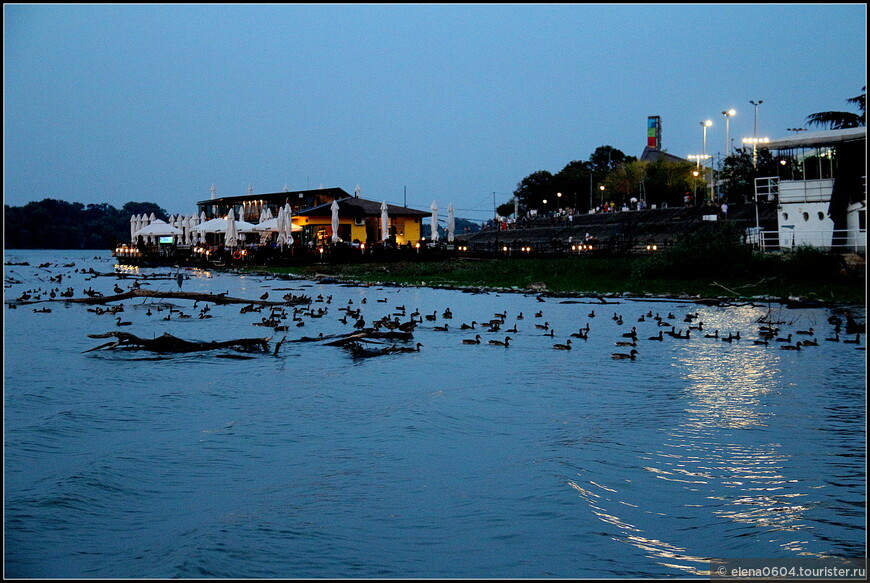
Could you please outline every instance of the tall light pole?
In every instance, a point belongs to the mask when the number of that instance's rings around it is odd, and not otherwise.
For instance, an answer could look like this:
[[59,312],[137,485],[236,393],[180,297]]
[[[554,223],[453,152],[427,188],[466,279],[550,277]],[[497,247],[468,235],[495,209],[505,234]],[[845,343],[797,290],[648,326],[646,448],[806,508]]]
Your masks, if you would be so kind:
[[722,112],[722,114],[725,118],[726,124],[725,152],[725,158],[730,154],[730,141],[729,137],[730,131],[730,117],[736,116],[736,112],[733,108]]
[[754,128],[753,137],[756,142],[753,143],[753,166],[756,167],[757,165],[757,148],[756,146],[758,135],[757,137],[758,106],[763,103],[763,100],[755,101],[751,100],[748,102],[755,107],[754,124]]
[[705,175],[706,173],[706,169],[707,159],[706,148],[707,128],[713,126],[713,121],[709,120],[699,122],[703,129],[703,156],[705,168]]

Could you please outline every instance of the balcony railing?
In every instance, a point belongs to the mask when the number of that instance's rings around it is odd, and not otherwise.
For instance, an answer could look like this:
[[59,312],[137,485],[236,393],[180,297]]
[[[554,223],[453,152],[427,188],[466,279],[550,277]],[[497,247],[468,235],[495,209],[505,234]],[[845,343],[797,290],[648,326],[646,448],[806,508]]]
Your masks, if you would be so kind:
[[[810,246],[815,248],[839,252],[866,252],[866,229],[811,231],[807,230],[795,231],[786,228],[781,231],[763,231],[759,229],[748,229],[746,243],[752,245],[761,250],[771,252],[792,250],[800,246]],[[818,241],[827,241],[823,244],[819,244]]]

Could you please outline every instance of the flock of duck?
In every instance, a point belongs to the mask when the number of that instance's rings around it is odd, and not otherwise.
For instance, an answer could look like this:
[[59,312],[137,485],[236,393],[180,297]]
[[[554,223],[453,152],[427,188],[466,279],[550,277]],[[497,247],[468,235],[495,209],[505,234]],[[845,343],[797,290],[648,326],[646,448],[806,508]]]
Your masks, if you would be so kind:
[[[389,314],[367,321],[362,308],[369,300],[362,298],[356,307],[352,298],[337,311],[343,312],[337,321],[353,330],[347,334],[304,338],[310,340],[344,339],[334,344],[347,349],[355,358],[399,353],[418,352],[424,345],[418,341],[411,346],[392,344],[384,346],[380,339],[410,341],[418,328],[431,332],[448,333],[455,331],[470,332],[475,335],[458,341],[463,345],[485,345],[508,348],[516,337],[530,332],[534,335],[555,338],[555,332],[541,310],[532,315],[533,326],[523,326],[525,317],[522,311],[509,319],[507,311],[498,312],[489,317],[456,325],[450,308],[421,315],[419,308],[410,313],[404,305],[393,307]],[[672,311],[663,315],[649,310],[639,315],[629,331],[620,333],[604,331],[602,326],[596,326],[596,333],[613,335],[613,346],[629,350],[609,353],[613,360],[635,360],[642,354],[637,348],[641,342],[663,342],[667,338],[679,341],[697,338],[731,343],[744,341],[739,331],[724,333],[707,329],[698,312],[688,312],[680,319]],[[303,327],[307,322],[327,316],[334,297],[319,295],[294,306],[266,305],[254,302],[241,308],[240,314],[269,312],[251,324],[271,328],[277,332],[289,332],[291,327]],[[818,345],[820,340],[815,329],[787,330],[788,323],[774,320],[769,311],[766,316],[757,320],[756,337],[744,340],[760,346],[777,346],[782,350],[800,351]],[[823,341],[854,345],[862,351],[861,337],[865,326],[857,322],[848,311],[840,311],[827,318],[832,331]],[[552,350],[573,351],[579,341],[587,341],[592,330],[589,322],[600,316],[593,310],[586,314],[586,322],[564,340],[552,344]],[[45,293],[51,300],[73,297],[72,287],[61,290],[59,285],[48,290],[34,289],[22,293],[18,301],[39,300]],[[171,304],[157,303],[148,306],[146,316],[152,316],[156,312],[167,312],[161,318],[166,321],[188,319],[194,316]],[[119,314],[125,310],[122,303],[106,308],[99,307],[87,308],[90,312],[115,316],[115,326],[131,326],[133,321],[125,321]],[[199,310],[196,319],[213,318],[208,302],[201,308],[196,300],[192,310]],[[626,316],[615,311],[610,318],[617,327],[626,324]],[[640,334],[639,327],[656,326],[653,334]],[[92,297],[99,293],[89,287],[83,293]],[[118,294],[126,291],[115,282],[113,291]],[[49,313],[50,307],[32,310],[37,313]],[[50,280],[60,284],[62,276],[58,275]],[[283,298],[298,300],[299,296],[288,294]],[[264,301],[270,296],[268,291],[259,296]],[[386,297],[375,301],[380,304],[388,303]],[[483,339],[486,334],[498,335],[490,339]],[[538,296],[538,302],[544,302],[543,296]]]

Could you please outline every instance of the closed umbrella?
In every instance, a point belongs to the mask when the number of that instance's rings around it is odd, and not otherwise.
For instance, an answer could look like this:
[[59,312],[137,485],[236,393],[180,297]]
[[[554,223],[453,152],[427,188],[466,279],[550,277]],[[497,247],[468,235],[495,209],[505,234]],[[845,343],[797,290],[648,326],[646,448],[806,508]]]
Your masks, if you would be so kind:
[[208,220],[204,211],[201,211],[197,225],[193,228],[198,234],[198,240],[200,243],[205,242],[206,238],[205,235],[205,231],[196,229],[201,226],[208,221]]
[[431,241],[439,241],[438,226],[438,208],[436,202],[437,201],[433,201],[430,209],[432,210],[431,219]]
[[285,220],[284,208],[279,208],[275,229],[278,233],[277,238],[277,243],[280,245],[284,245],[286,242],[286,235],[284,226]]
[[238,244],[238,231],[236,227],[236,223],[233,209],[230,209],[226,219],[225,238],[225,246],[232,248]]
[[382,239],[383,241],[387,241],[389,237],[389,224],[388,207],[386,201],[383,201],[381,207],[381,217]]
[[338,242],[341,240],[338,234],[339,220],[339,207],[338,202],[334,200],[331,205],[332,217],[332,242]]
[[135,232],[138,231],[138,215],[132,215],[130,219],[131,237],[131,243],[135,243]]
[[447,229],[447,238],[448,242],[454,242],[455,218],[455,212],[454,207],[451,202],[448,206]]

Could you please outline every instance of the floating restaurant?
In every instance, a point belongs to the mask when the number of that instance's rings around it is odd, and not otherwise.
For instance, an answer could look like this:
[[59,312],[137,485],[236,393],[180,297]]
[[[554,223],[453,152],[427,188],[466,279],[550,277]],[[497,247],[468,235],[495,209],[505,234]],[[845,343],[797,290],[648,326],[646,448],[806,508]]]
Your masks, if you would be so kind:
[[114,254],[121,263],[209,263],[272,262],[286,260],[300,261],[310,258],[344,257],[349,253],[373,253],[403,249],[420,249],[423,219],[432,216],[430,212],[364,199],[338,188],[220,197],[215,197],[212,186],[212,198],[197,202],[197,214],[170,216],[168,223],[152,216],[131,216],[131,244],[116,247]]

